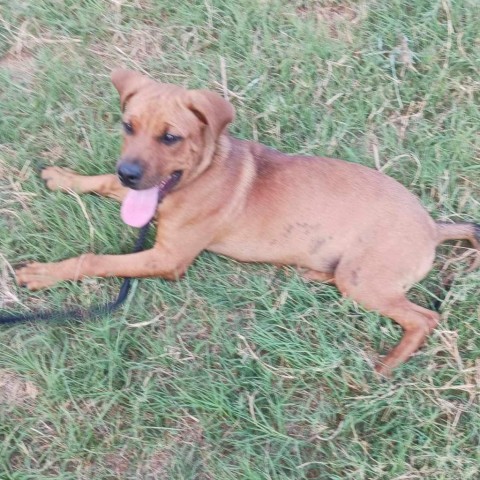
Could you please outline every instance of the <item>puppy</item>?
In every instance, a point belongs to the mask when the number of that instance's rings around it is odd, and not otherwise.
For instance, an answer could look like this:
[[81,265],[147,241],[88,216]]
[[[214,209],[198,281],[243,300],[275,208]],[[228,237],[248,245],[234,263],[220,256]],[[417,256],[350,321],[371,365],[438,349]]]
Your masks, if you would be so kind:
[[[254,142],[236,139],[228,135],[226,127],[234,118],[233,106],[217,94],[206,90],[187,90],[178,86],[158,83],[135,72],[119,69],[112,72],[112,81],[119,93],[123,115],[124,141],[116,175],[84,176],[54,166],[41,172],[48,188],[94,193],[122,201],[122,217],[129,225],[142,226],[155,214],[158,222],[155,244],[150,250],[124,255],[95,255],[90,253],[56,263],[33,263],[17,271],[17,281],[32,290],[48,287],[61,280],[79,280],[87,276],[158,277],[178,280],[201,251],[207,250],[247,262],[261,262],[297,266],[307,279],[333,282],[343,295],[396,321],[405,330],[401,342],[377,365],[377,371],[385,376],[418,349],[439,322],[439,314],[408,301],[406,294],[410,287],[424,277],[432,267],[436,246],[445,240],[467,239],[480,251],[480,226],[472,223],[450,224],[436,223],[412,194],[392,178],[364,166],[330,158],[288,155]],[[158,195],[166,196],[159,206]]]

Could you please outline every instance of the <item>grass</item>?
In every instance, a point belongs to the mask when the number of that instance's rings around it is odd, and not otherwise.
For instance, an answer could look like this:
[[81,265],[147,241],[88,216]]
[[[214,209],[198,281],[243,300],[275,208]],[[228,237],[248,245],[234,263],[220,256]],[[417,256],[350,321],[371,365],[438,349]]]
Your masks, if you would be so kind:
[[[113,316],[83,323],[22,325],[0,330],[0,478],[5,479],[269,479],[480,479],[480,368],[479,273],[464,273],[466,262],[452,262],[448,268],[455,281],[443,304],[443,322],[425,347],[388,382],[378,381],[371,372],[372,361],[399,340],[401,332],[392,322],[345,300],[329,285],[303,283],[294,273],[263,265],[244,265],[206,253],[197,260],[183,281],[142,280],[126,308]],[[354,1],[207,0],[194,2],[69,0],[27,0],[0,4],[0,307],[14,311],[101,302],[114,297],[120,280],[95,279],[31,294],[16,287],[10,265],[31,260],[60,259],[87,251],[118,253],[130,250],[135,232],[122,225],[117,204],[100,199],[46,192],[37,174],[39,164],[63,165],[88,174],[112,171],[120,147],[118,97],[109,81],[109,69],[121,65],[149,73],[159,80],[225,92],[238,111],[231,133],[243,138],[252,138],[285,151],[334,156],[382,169],[416,193],[435,218],[443,220],[480,220],[479,10],[476,0]],[[441,248],[437,268],[411,294],[426,306],[437,296],[442,264],[467,252],[460,246]]]

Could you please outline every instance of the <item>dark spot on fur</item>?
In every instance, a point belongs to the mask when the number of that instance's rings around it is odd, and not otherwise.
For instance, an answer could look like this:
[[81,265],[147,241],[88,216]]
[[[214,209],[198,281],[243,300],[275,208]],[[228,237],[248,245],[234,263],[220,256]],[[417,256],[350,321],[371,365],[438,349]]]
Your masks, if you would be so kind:
[[351,282],[354,286],[358,286],[359,282],[359,273],[358,275],[359,269],[356,269],[351,272]]
[[322,271],[330,272],[334,272],[336,269],[340,261],[340,257],[337,257],[327,261],[324,268],[322,268]]
[[284,237],[288,237],[290,235],[294,228],[294,225],[292,224],[288,224],[284,229]]
[[313,224],[312,224],[305,222],[296,222],[296,226],[306,234],[308,235],[313,232],[317,231],[319,229],[320,225],[319,223]]
[[323,244],[325,243],[325,239],[321,238],[317,238],[313,240],[309,253],[313,255],[314,254],[318,252]]

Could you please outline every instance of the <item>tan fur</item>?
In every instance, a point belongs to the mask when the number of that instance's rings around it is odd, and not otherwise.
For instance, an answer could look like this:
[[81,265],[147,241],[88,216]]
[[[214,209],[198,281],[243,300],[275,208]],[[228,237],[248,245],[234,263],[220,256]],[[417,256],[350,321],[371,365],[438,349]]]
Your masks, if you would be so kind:
[[[408,301],[404,295],[412,285],[423,278],[431,268],[437,244],[442,240],[459,237],[469,239],[479,248],[473,227],[455,227],[436,224],[414,196],[396,181],[379,172],[360,165],[335,159],[287,155],[253,142],[235,139],[226,133],[225,128],[234,118],[233,107],[214,92],[189,91],[177,86],[160,84],[134,72],[117,70],[112,73],[112,80],[120,94],[125,121],[132,122],[136,134],[125,136],[121,158],[138,158],[146,170],[140,188],[150,188],[175,170],[183,170],[182,180],[158,207],[158,221],[155,245],[148,251],[126,255],[99,255],[89,254],[55,263],[30,265],[17,272],[18,281],[32,290],[47,287],[61,280],[78,280],[88,276],[104,277],[113,276],[179,278],[200,252],[207,250],[248,262],[268,262],[299,267],[307,279],[333,282],[344,295],[394,320],[402,326],[405,333],[400,343],[379,364],[377,371],[385,375],[415,352],[438,323],[440,315]],[[43,170],[42,176],[50,189],[72,189],[80,193],[91,192],[119,200],[124,197],[126,191],[115,175],[81,176],[56,166]],[[183,141],[171,146],[159,144],[158,137],[167,131],[183,137]]]

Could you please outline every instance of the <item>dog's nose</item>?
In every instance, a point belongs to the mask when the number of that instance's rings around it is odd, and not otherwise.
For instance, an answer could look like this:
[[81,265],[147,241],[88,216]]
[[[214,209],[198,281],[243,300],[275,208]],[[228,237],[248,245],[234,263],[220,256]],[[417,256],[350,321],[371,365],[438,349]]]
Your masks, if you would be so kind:
[[117,167],[117,172],[118,176],[124,186],[132,188],[137,186],[143,175],[143,170],[141,166],[137,163],[123,163]]

